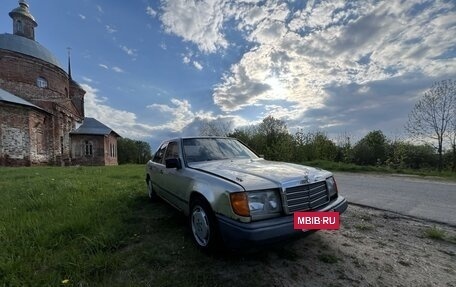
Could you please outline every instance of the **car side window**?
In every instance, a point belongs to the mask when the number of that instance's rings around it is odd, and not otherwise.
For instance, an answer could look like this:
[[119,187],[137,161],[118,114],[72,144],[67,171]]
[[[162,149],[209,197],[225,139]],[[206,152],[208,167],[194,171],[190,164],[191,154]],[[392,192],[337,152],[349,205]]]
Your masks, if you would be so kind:
[[170,142],[168,145],[166,152],[165,159],[165,160],[171,158],[177,158],[179,157],[178,146],[177,142]]
[[167,142],[163,144],[162,144],[155,154],[153,160],[153,162],[159,163],[163,163],[163,161],[166,149],[167,149],[168,144]]

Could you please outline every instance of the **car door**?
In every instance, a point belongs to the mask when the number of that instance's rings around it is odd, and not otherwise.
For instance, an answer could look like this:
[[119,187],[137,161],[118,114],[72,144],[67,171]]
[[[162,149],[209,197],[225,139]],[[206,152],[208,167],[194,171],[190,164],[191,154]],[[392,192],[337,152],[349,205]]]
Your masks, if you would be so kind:
[[152,160],[153,164],[149,165],[149,172],[154,190],[156,191],[158,195],[162,197],[163,191],[162,193],[163,177],[163,173],[166,168],[165,167],[165,155],[168,144],[168,142],[164,142],[159,148],[155,154]]
[[[179,209],[184,209],[188,203],[185,198],[185,193],[187,190],[189,185],[187,176],[185,176],[185,169],[169,168],[164,170],[162,176],[163,188],[168,200]],[[165,156],[165,160],[173,158],[180,158],[180,151],[179,153],[180,146],[178,141],[171,141],[168,145]]]

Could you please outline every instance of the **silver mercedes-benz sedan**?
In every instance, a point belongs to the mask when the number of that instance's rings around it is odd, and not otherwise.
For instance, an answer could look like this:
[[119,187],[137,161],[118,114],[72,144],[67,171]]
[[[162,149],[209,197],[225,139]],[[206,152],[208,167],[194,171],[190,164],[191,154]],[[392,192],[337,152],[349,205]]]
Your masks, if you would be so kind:
[[337,186],[332,173],[311,167],[288,163],[269,161],[259,157],[250,149],[235,138],[219,137],[188,137],[168,140],[162,143],[146,167],[146,179],[150,200],[161,198],[188,216],[193,239],[200,249],[210,251],[222,246],[233,248],[244,248],[261,243],[275,242],[299,234],[305,234],[305,231],[294,228],[294,212],[303,211],[335,211],[341,213],[347,209],[347,201],[338,194]]

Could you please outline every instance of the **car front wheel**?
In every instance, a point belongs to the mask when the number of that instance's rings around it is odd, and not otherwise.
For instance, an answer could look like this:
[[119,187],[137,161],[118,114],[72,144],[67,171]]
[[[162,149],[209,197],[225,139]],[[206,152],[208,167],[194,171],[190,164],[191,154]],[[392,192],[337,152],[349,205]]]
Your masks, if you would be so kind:
[[193,239],[196,244],[201,250],[206,251],[215,251],[216,247],[219,242],[219,237],[217,228],[215,218],[211,209],[208,203],[204,200],[200,198],[197,198],[191,201],[191,212],[189,217],[189,221]]

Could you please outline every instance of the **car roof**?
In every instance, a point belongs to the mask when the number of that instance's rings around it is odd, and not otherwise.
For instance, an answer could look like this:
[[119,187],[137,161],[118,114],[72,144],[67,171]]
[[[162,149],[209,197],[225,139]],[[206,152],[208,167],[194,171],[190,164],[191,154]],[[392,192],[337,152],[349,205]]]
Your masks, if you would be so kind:
[[163,142],[172,141],[179,141],[185,139],[237,139],[232,137],[216,136],[186,136],[184,137],[179,137],[166,140]]
[[160,143],[160,146],[165,143],[168,142],[176,141],[180,142],[181,140],[190,139],[232,139],[237,140],[237,139],[233,137],[215,136],[184,136],[180,137],[177,137],[164,140]]

